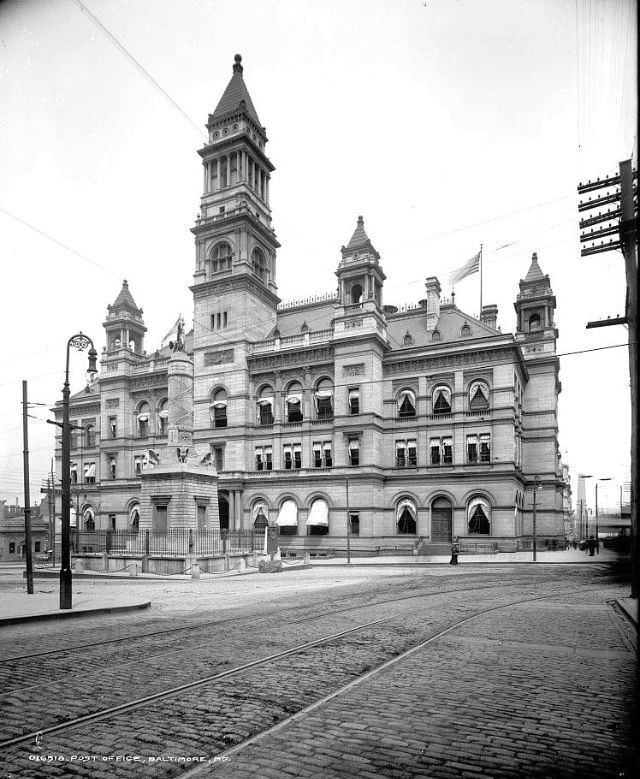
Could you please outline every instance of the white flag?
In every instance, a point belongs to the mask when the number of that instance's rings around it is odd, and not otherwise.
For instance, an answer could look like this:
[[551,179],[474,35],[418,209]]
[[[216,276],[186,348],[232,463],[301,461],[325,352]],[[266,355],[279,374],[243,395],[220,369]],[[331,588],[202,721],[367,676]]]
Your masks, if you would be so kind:
[[178,330],[179,325],[182,319],[181,313],[180,315],[170,330],[164,337],[161,342],[161,349],[171,340],[175,340]]
[[449,278],[449,284],[452,285],[462,280],[471,274],[478,272],[480,263],[481,250],[458,269],[452,272]]

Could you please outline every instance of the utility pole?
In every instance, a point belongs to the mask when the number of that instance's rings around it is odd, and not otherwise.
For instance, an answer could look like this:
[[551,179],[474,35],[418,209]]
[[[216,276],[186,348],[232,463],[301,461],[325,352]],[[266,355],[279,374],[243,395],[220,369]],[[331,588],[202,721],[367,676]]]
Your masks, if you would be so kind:
[[56,511],[55,507],[56,503],[55,485],[54,462],[53,458],[51,458],[50,469],[51,499],[51,508],[49,513],[50,521],[50,532],[51,542],[50,547],[52,551],[52,566],[55,566],[55,533]]
[[351,519],[349,501],[349,481],[347,476],[346,481],[346,498],[347,520],[347,563],[350,564],[350,547],[351,525]]
[[[638,542],[638,475],[637,428],[638,420],[637,403],[638,282],[637,233],[637,207],[635,200],[637,189],[637,171],[632,170],[632,160],[628,159],[619,163],[619,174],[577,185],[579,195],[604,190],[603,194],[579,203],[578,211],[587,211],[607,205],[608,211],[580,220],[581,235],[579,240],[593,244],[580,250],[583,256],[614,250],[621,250],[625,263],[626,292],[625,315],[587,323],[587,329],[620,324],[628,324],[628,337],[631,413],[631,479],[630,502],[632,546],[631,554],[632,574],[631,597],[637,598],[640,592],[640,546]],[[606,244],[602,239],[596,246],[595,239],[607,238]]]
[[24,379],[22,382],[23,430],[23,442],[24,446],[23,457],[24,497],[25,547],[26,545],[26,567],[27,589],[28,594],[33,594],[33,567],[32,552],[31,529],[31,511],[29,481],[29,461],[28,438],[28,416],[27,383]]

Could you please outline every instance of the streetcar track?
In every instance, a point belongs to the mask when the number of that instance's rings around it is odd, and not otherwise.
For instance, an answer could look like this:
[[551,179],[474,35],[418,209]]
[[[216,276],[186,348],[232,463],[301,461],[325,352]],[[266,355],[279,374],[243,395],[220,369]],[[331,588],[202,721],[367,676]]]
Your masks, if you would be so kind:
[[[40,652],[12,656],[0,659],[0,666],[19,661],[35,659],[55,654],[64,654],[83,650],[94,647],[118,643],[130,640],[135,640],[209,627],[214,627],[246,619],[246,615],[219,620],[204,621],[193,624],[136,634],[93,642],[89,642]],[[435,590],[433,593],[413,594],[405,594],[400,597],[379,601],[370,601],[365,604],[354,605],[339,609],[304,616],[296,620],[291,620],[289,624],[297,624],[309,620],[357,609],[370,607],[412,598],[432,596],[503,587],[512,583],[523,587],[521,578],[511,580],[501,580],[499,584],[474,586],[465,588]],[[290,611],[300,610],[300,606],[282,607],[278,606],[274,609],[279,615],[283,610]],[[563,578],[545,579],[544,583],[553,583],[566,580]],[[525,583],[530,584],[538,581],[541,575],[535,575]]]
[[[471,588],[461,588],[450,590],[440,590],[436,592],[408,595],[346,607],[316,614],[308,615],[296,620],[291,620],[286,624],[297,624],[350,611],[361,610],[417,598],[425,598],[448,594],[499,588],[515,582],[506,581],[495,585],[484,585]],[[22,693],[35,689],[44,692],[46,688],[78,678],[80,674],[70,675],[65,673],[64,677],[59,677],[43,683],[34,684],[27,687],[21,686],[4,693],[0,693],[0,700],[11,696],[17,692]],[[210,641],[176,649],[172,649],[144,656],[145,662],[167,658],[174,655],[210,647]],[[68,650],[51,650],[35,655],[24,655],[0,661],[0,665],[9,663],[10,661],[27,660],[56,653],[65,654]],[[211,627],[238,621],[242,618],[232,618],[215,622],[201,623],[197,626],[192,626],[174,629],[174,631],[199,627]],[[138,666],[141,658],[137,657],[133,660],[108,665],[108,671],[124,669],[130,666]],[[80,645],[76,649],[125,641],[126,637],[100,642],[94,644]],[[519,581],[515,586],[528,586],[532,581],[523,582]],[[156,636],[157,632],[142,634],[143,638]],[[94,670],[96,675],[103,673],[103,667],[99,667]],[[83,669],[81,676],[85,678],[92,676]],[[555,583],[563,579],[552,579],[544,583]],[[140,635],[128,638],[139,639]]]
[[586,589],[578,589],[514,601],[510,603],[484,609],[472,615],[463,618],[426,639],[415,646],[393,657],[336,690],[262,731],[253,735],[237,744],[216,754],[204,763],[181,774],[184,779],[188,779],[202,775],[205,770],[219,763],[220,759],[228,759],[247,747],[264,739],[297,722],[318,709],[357,686],[425,648],[428,645],[473,620],[493,612],[498,611],[522,604],[545,599],[570,595],[576,592],[583,593],[600,589],[595,587]]
[[[225,678],[241,674],[245,671],[271,663],[373,626],[396,619],[405,615],[394,614],[355,627],[298,645],[282,651],[206,677],[104,709],[37,730],[0,742],[0,748],[15,746],[41,736],[72,729],[79,726],[110,718],[123,713],[142,708],[161,700],[173,697],[186,691],[205,686]],[[545,599],[564,596],[577,592],[588,592],[599,588],[580,588],[517,600],[510,603],[491,607],[460,619],[409,650],[386,662],[340,689],[345,690],[359,681],[384,668],[392,661],[402,658],[471,620],[485,614],[519,604]],[[410,597],[429,597],[434,593],[427,593]],[[530,581],[516,586],[532,586]],[[340,691],[331,694],[326,700],[336,696]],[[546,580],[549,584],[560,580]],[[387,602],[394,602],[405,598],[398,598]],[[455,590],[451,592],[464,592],[468,590]],[[361,608],[380,604],[367,604]]]

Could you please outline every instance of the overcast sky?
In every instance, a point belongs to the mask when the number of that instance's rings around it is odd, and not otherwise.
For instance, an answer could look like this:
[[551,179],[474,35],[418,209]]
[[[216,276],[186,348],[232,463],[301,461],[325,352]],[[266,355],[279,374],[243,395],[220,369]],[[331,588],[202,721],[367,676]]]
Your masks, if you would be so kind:
[[[3,348],[0,352],[0,497],[13,501],[22,491],[21,379],[28,379],[34,415],[43,420],[62,392],[66,339],[81,329],[103,350],[105,313],[125,277],[146,321],[146,350],[155,349],[180,312],[192,318],[193,226],[203,185],[199,149],[205,138],[204,126],[231,77],[234,53],[242,53],[245,82],[270,140],[266,152],[276,167],[270,188],[274,224],[280,243],[277,283],[283,301],[335,289],[340,246],[348,242],[360,213],[387,275],[383,301],[397,305],[422,299],[426,276],[437,275],[449,296],[448,273],[485,246],[484,303],[497,302],[503,333],[516,330],[513,303],[534,251],[556,294],[559,354],[626,343],[627,331],[621,326],[585,331],[586,322],[624,311],[624,264],[619,252],[580,259],[576,184],[617,170],[619,161],[636,155],[636,9],[632,0],[339,0],[82,0],[90,16],[76,0],[24,0],[0,4],[0,232]],[[625,347],[561,357],[560,446],[574,478],[581,472],[615,479],[601,486],[600,499],[614,509],[620,483],[629,481],[629,380]],[[33,497],[53,455],[53,427],[29,420]],[[479,313],[478,275],[456,286],[456,303],[471,316]],[[72,393],[83,388],[86,356],[72,354]]]

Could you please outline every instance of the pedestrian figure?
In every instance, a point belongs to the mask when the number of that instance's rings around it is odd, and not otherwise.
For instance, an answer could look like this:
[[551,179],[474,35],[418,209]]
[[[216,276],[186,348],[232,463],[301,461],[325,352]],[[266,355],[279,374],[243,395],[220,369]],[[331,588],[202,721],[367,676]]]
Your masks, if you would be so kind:
[[595,554],[596,544],[594,536],[593,535],[589,537],[587,545],[589,556],[594,556]]
[[459,547],[455,538],[451,548],[451,554],[450,565],[458,565],[458,561]]
[[578,545],[577,540],[574,538],[572,541],[572,546],[573,550],[576,550]]

